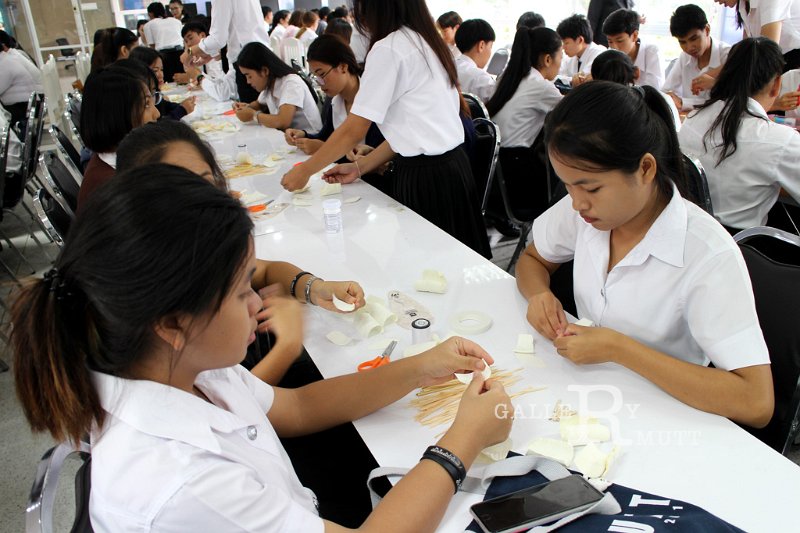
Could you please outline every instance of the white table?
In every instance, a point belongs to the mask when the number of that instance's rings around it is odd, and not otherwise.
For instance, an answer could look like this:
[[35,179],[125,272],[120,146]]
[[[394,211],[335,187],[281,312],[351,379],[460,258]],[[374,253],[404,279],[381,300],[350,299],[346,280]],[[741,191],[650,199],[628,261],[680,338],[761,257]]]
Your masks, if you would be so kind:
[[[544,385],[547,389],[518,398],[514,403],[520,409],[511,434],[516,452],[524,453],[526,444],[536,436],[557,437],[559,424],[547,420],[557,400],[578,406],[581,386],[605,389],[589,393],[588,407],[596,411],[614,410],[614,417],[602,421],[611,426],[613,438],[623,440],[622,451],[608,476],[611,481],[648,492],[691,502],[748,531],[776,532],[792,529],[800,499],[800,468],[724,418],[699,411],[679,402],[639,376],[615,364],[578,367],[558,356],[549,342],[537,334],[525,320],[526,305],[511,276],[426,221],[363,182],[345,186],[342,197],[361,196],[357,203],[343,205],[344,232],[333,238],[325,233],[319,191],[321,180],[312,178],[312,207],[291,206],[271,220],[259,223],[256,230],[256,257],[264,259],[289,261],[326,279],[356,279],[369,295],[385,296],[392,289],[402,290],[428,307],[435,315],[434,332],[445,335],[450,329],[446,323],[454,312],[479,309],[491,315],[495,323],[488,332],[472,337],[496,358],[496,368],[513,369],[524,366],[513,353],[518,333],[534,333],[537,353],[545,368],[524,367],[525,383],[514,386],[512,391],[527,385]],[[380,466],[413,467],[423,451],[445,428],[426,428],[413,421],[415,412],[408,404],[414,393],[354,424]],[[318,308],[307,308],[306,347],[323,376],[330,377],[354,371],[358,363],[378,355],[380,350],[369,350],[367,340],[345,347],[334,346],[324,336],[334,328],[356,337],[355,331],[346,319]],[[235,154],[236,146],[244,141],[256,158],[286,148],[281,132],[245,124],[240,131],[210,142],[218,153]],[[280,169],[272,175],[231,179],[231,189],[262,192],[277,202],[291,202],[291,195],[280,187],[281,175],[304,155],[289,155]],[[461,493],[452,502],[439,531],[462,531],[470,521],[468,508],[479,496]],[[413,283],[426,267],[444,272],[451,286],[445,295],[415,293]],[[397,358],[411,342],[410,332],[393,324],[384,334],[400,341],[393,355]]]

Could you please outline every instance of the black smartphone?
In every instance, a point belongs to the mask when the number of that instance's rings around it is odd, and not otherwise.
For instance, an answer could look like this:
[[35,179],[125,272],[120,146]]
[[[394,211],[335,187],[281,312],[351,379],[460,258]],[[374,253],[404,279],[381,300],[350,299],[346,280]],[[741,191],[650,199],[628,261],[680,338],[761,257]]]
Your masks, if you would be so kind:
[[553,522],[563,517],[590,507],[603,498],[603,494],[593,487],[581,475],[570,475],[570,476],[490,499],[471,506],[470,511],[485,533],[512,533],[525,531],[535,526]]

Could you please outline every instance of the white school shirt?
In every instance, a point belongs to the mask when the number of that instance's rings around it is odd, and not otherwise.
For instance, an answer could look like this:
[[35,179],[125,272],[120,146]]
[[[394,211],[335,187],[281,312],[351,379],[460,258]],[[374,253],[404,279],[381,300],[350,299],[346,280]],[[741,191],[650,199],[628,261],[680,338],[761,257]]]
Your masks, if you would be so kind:
[[441,155],[464,143],[464,131],[459,115],[459,91],[452,86],[444,68],[433,51],[420,35],[404,26],[376,43],[367,56],[365,71],[361,79],[361,85],[350,112],[376,123],[394,152],[406,157],[421,155]]
[[183,39],[181,35],[182,26],[181,21],[170,16],[167,18],[154,18],[144,25],[143,31],[147,40],[148,44],[154,45],[156,50],[179,48],[183,48]]
[[588,44],[580,58],[576,56],[568,57],[564,54],[559,72],[559,76],[563,76],[570,79],[578,73],[587,74],[591,74],[591,67],[596,57],[603,52],[607,50],[605,46],[592,42]]
[[[17,136],[15,131],[12,129],[9,136],[8,157],[6,163],[6,172],[18,172],[22,165],[22,157],[23,147],[22,143]],[[0,106],[0,132],[4,131],[6,128],[10,127],[11,115],[7,110]]]
[[277,24],[272,31],[270,35],[271,38],[280,39],[282,39],[285,35],[287,28],[281,24]]
[[669,95],[662,91],[659,91],[659,93],[663,98],[665,102],[669,108],[672,115],[674,126],[675,124],[675,131],[678,132],[680,131],[682,124],[679,111],[673,99]]
[[90,512],[93,529],[97,532],[200,531],[297,532],[322,532],[325,526],[317,513],[314,494],[302,486],[267,416],[274,399],[274,390],[238,366],[199,373],[195,384],[214,404],[176,388],[146,380],[128,380],[93,371],[93,380],[107,417],[103,429],[92,432],[92,464]]
[[501,147],[531,147],[543,126],[545,117],[560,101],[562,96],[551,80],[546,80],[536,68],[531,68],[530,72],[520,83],[517,89],[509,101],[491,118],[497,124],[501,134]]
[[784,54],[800,47],[800,0],[750,0],[750,13],[745,12],[746,2],[742,0],[739,5],[739,12],[743,20],[744,29],[749,37],[757,37],[761,35],[761,28],[767,24],[782,21],[782,28],[778,44]]
[[350,42],[350,46],[358,63],[363,64],[366,59],[369,47],[370,38],[359,31],[358,27],[353,27]]
[[265,90],[260,93],[257,101],[261,104],[267,106],[270,114],[278,114],[280,107],[287,104],[297,107],[290,128],[305,130],[309,133],[317,133],[322,128],[322,119],[318,108],[305,82],[297,74],[290,74],[276,80],[272,91]]
[[317,34],[311,29],[306,29],[299,37],[295,37],[305,46],[306,51],[311,43],[317,38]]
[[485,102],[489,100],[494,93],[496,83],[494,78],[484,69],[478,67],[472,58],[467,55],[463,54],[455,60],[460,86],[463,93],[472,93]]
[[634,62],[634,66],[639,68],[640,76],[636,82],[639,85],[649,85],[660,90],[664,82],[664,72],[660,57],[660,53],[657,45],[640,40],[639,39],[640,47],[636,59]]
[[0,52],[0,89],[0,102],[5,105],[10,105],[28,101],[32,92],[43,92],[41,73],[37,67],[21,54],[11,48],[8,52]]
[[201,82],[201,86],[204,92],[216,101],[221,102],[226,102],[232,100],[238,100],[238,90],[236,82],[235,69],[231,67],[227,73],[220,77],[207,76]]
[[682,152],[698,157],[706,172],[715,217],[728,226],[742,229],[766,224],[768,211],[776,202],[781,186],[796,200],[800,201],[800,133],[787,126],[770,122],[762,106],[753,99],[749,99],[748,108],[756,117],[743,113],[737,138],[737,150],[717,167],[716,163],[721,149],[714,148],[721,145],[721,136],[718,129],[708,142],[709,152],[703,147],[703,139],[714,120],[722,111],[725,102],[716,102],[707,108],[689,114],[679,134],[679,139]]
[[684,199],[673,189],[673,197],[641,241],[609,272],[610,232],[598,230],[586,223],[572,207],[570,195],[564,198],[535,220],[532,230],[533,241],[539,254],[547,261],[560,264],[574,259],[574,292],[579,317],[591,319],[597,325],[613,329],[665,354],[694,364],[705,365],[710,361],[718,368],[728,370],[770,363],[769,355],[757,317],[750,278],[739,248],[721,225],[699,207]]
[[[800,91],[800,69],[793,69],[783,74],[781,78],[781,96],[789,92]],[[800,107],[799,107],[792,110],[784,112],[787,117],[800,117]]]
[[212,11],[211,26],[208,34],[199,44],[200,48],[206,53],[212,56],[218,56],[222,47],[228,46],[227,55],[228,59],[232,64],[236,61],[243,46],[250,42],[259,42],[270,48],[270,36],[264,23],[259,0],[212,0]]
[[711,69],[719,67],[725,63],[730,49],[730,45],[712,39],[710,59],[708,65],[702,69],[698,68],[698,60],[682,51],[666,78],[662,90],[666,92],[672,92],[681,98],[689,100],[696,105],[709,100],[709,91],[701,91],[698,95],[694,95],[691,90],[692,80]]

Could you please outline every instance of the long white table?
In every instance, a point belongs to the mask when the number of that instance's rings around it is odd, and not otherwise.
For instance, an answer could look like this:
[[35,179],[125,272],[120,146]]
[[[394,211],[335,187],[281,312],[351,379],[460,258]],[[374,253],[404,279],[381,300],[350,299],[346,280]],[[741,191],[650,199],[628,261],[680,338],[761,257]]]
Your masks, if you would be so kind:
[[[362,182],[344,186],[341,198],[361,196],[357,203],[342,205],[344,233],[332,237],[325,233],[319,191],[322,184],[318,177],[311,179],[312,207],[291,206],[292,195],[280,187],[281,174],[306,156],[291,153],[273,175],[230,179],[231,190],[259,191],[277,203],[288,202],[290,206],[270,220],[256,224],[256,257],[289,261],[326,279],[356,279],[369,295],[385,297],[390,290],[402,290],[430,309],[434,316],[433,332],[445,336],[451,315],[464,310],[482,310],[493,318],[493,326],[485,333],[471,337],[493,355],[498,369],[524,368],[524,383],[512,387],[511,392],[530,385],[548,388],[514,400],[517,411],[512,435],[514,450],[524,454],[527,442],[536,437],[558,437],[558,423],[547,420],[556,401],[598,412],[622,450],[607,477],[610,481],[659,495],[689,501],[746,530],[772,532],[794,529],[800,497],[800,468],[723,417],[698,411],[676,400],[641,377],[615,364],[576,366],[557,355],[550,342],[539,336],[525,320],[526,305],[511,276],[406,208]],[[354,424],[380,466],[410,467],[446,427],[427,428],[414,421],[415,410],[409,404],[415,393]],[[347,318],[312,307],[308,307],[305,346],[325,378],[355,371],[357,364],[378,355],[380,350],[370,350],[368,339],[340,348],[324,338],[332,329],[359,338]],[[210,141],[217,153],[235,156],[238,145],[245,142],[257,161],[264,156],[287,148],[279,131],[244,124],[240,131]],[[481,497],[460,492],[452,502],[438,531],[462,531],[471,520],[467,508]],[[445,295],[414,292],[413,283],[427,267],[442,271],[450,283]],[[533,333],[541,368],[519,359],[513,352],[518,333]],[[392,324],[382,336],[400,340],[393,355],[396,359],[411,342],[411,332]],[[585,406],[578,405],[582,396],[589,399]]]

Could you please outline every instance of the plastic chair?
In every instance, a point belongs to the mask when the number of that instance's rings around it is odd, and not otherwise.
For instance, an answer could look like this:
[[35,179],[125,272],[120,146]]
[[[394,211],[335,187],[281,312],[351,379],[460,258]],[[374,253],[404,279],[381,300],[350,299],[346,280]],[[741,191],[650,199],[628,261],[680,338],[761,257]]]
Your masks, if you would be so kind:
[[57,201],[53,197],[46,189],[42,188],[35,192],[33,199],[33,205],[39,220],[50,238],[60,247],[63,247],[66,238],[73,219],[71,214]]
[[486,119],[490,119],[489,114],[483,102],[475,95],[471,93],[462,93],[463,96],[469,107],[470,113],[473,119],[481,118]]
[[55,153],[50,152],[41,155],[39,162],[40,171],[43,178],[53,197],[71,217],[73,220],[77,207],[77,202],[80,187],[71,174],[67,167]]
[[307,70],[307,64],[305,54],[305,46],[301,41],[295,38],[282,39],[281,47],[282,45],[282,58],[287,64],[291,66],[294,59],[304,72]]
[[505,68],[510,56],[510,51],[506,48],[500,48],[494,52],[487,66],[487,72],[492,75],[497,76],[501,74]]
[[64,465],[66,459],[73,456],[78,458],[82,463],[75,476],[76,513],[70,533],[92,533],[92,529],[89,515],[89,496],[91,488],[91,452],[89,444],[82,441],[77,448],[68,443],[62,443],[48,450],[43,456],[38,465],[36,474],[26,508],[26,533],[50,533],[54,532],[53,523],[53,510],[59,475]]
[[704,169],[699,159],[687,154],[683,154],[683,162],[687,178],[690,196],[689,200],[695,203],[708,213],[713,216],[713,207],[708,186],[706,174]]
[[775,398],[775,408],[773,416],[768,425],[761,429],[746,428],[749,432],[785,456],[792,443],[800,434],[800,330],[796,311],[800,295],[800,237],[781,230],[769,227],[754,227],[738,233],[733,237],[740,247],[750,275],[759,320],[770,355]]
[[51,137],[59,152],[62,157],[64,163],[72,175],[78,186],[82,181],[82,175],[80,169],[81,165],[80,160],[80,154],[64,132],[55,125],[50,125],[49,132]]
[[281,38],[273,35],[274,36],[270,36],[270,47],[273,52],[280,56],[281,44]]

